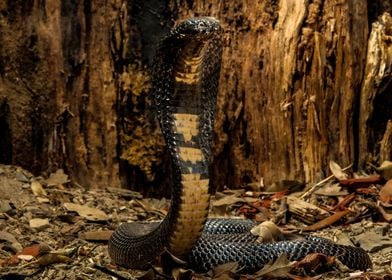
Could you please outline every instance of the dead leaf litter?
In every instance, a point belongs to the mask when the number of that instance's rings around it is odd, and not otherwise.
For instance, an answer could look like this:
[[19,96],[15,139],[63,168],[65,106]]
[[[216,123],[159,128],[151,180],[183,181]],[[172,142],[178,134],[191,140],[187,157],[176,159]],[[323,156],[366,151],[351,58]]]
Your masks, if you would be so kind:
[[[147,222],[160,220],[166,215],[170,204],[169,199],[158,199],[144,198],[140,193],[119,188],[89,189],[71,181],[61,168],[47,178],[34,176],[22,168],[8,165],[0,165],[0,279],[168,279],[164,272],[171,271],[171,276],[175,279],[379,279],[392,279],[392,235],[389,223],[392,219],[390,177],[384,178],[379,174],[357,178],[332,162],[330,167],[334,175],[300,193],[290,184],[276,183],[280,189],[269,188],[266,192],[261,185],[248,190],[226,190],[215,195],[211,204],[211,217],[235,217],[250,218],[265,223],[253,231],[264,241],[290,239],[301,229],[346,245],[359,245],[370,253],[373,263],[373,270],[365,273],[348,271],[340,267],[335,257],[318,254],[312,254],[298,262],[292,262],[283,255],[253,275],[240,275],[241,268],[235,262],[217,267],[205,274],[197,274],[186,268],[181,260],[161,260],[162,266],[152,266],[148,271],[139,271],[120,268],[111,263],[107,251],[107,240],[119,223],[141,221]],[[321,272],[308,276],[310,272],[329,266],[334,268],[328,272]],[[385,166],[381,166],[382,174],[387,174]]]

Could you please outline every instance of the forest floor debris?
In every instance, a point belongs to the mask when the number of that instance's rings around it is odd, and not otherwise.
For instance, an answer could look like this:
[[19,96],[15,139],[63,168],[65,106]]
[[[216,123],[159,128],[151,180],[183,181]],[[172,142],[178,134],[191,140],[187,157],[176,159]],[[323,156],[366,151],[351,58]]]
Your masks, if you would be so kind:
[[[170,203],[168,199],[145,198],[139,193],[119,188],[91,189],[75,184],[61,169],[47,178],[36,177],[19,167],[0,165],[0,279],[167,279],[160,267],[153,267],[146,271],[136,271],[124,269],[111,264],[107,251],[107,240],[119,223],[130,221],[149,221],[160,220],[166,215]],[[294,233],[301,229],[346,245],[359,245],[370,253],[373,263],[373,271],[364,273],[348,271],[339,268],[335,258],[319,254],[313,254],[299,262],[292,262],[283,257],[253,275],[242,275],[240,279],[275,279],[284,277],[288,279],[392,279],[392,235],[388,218],[392,215],[390,197],[391,181],[375,176],[360,178],[345,178],[338,166],[332,165],[333,173],[340,174],[338,179],[330,178],[307,192],[293,192],[292,184],[279,184],[279,191],[247,190],[226,190],[215,195],[211,205],[211,217],[231,217],[238,216],[255,219],[260,222],[272,221],[279,225],[286,234]],[[171,266],[172,276],[176,279],[229,279],[238,279],[239,264],[233,263],[220,266],[205,274],[196,274],[185,268],[179,260],[164,255],[161,262]],[[322,264],[335,266],[331,271],[312,276],[298,276],[298,272],[309,266],[314,270]],[[269,236],[261,236],[261,239],[274,240],[272,234],[281,232],[267,223],[267,227],[257,231]]]

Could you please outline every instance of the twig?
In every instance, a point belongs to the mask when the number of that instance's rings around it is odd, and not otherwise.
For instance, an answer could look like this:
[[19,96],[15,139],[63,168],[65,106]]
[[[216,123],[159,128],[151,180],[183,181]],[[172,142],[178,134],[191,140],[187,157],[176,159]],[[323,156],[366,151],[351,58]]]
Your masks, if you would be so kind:
[[[334,175],[330,175],[330,176],[322,180],[316,184],[314,185],[308,190],[303,194],[299,197],[302,199],[304,199],[311,194],[319,187],[321,187],[321,186],[336,177]],[[351,168],[353,164],[350,164],[350,165],[342,169],[342,171],[345,171]]]
[[93,267],[108,275],[113,276],[120,280],[132,280],[137,278],[130,278],[124,277],[118,273],[114,271],[113,271],[106,267],[101,265],[95,264],[94,263]]

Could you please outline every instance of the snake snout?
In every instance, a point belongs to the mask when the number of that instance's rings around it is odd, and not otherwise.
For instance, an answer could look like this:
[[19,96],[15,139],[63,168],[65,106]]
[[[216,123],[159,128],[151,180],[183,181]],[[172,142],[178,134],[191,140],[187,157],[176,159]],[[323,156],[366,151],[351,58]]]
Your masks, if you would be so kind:
[[178,38],[187,38],[189,41],[189,38],[204,39],[210,39],[213,35],[221,30],[220,22],[213,17],[194,17],[182,22],[178,24],[177,28],[175,29],[178,34]]

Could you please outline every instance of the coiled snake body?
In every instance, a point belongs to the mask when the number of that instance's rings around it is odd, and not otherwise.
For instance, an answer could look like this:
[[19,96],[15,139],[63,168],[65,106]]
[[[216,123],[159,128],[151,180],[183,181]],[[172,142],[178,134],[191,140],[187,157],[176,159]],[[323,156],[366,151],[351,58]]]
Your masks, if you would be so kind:
[[371,266],[370,258],[363,249],[354,247],[338,245],[322,238],[307,236],[303,240],[266,243],[255,243],[256,238],[250,234],[249,229],[254,225],[253,221],[220,219],[207,220],[209,204],[209,173],[208,166],[210,158],[211,143],[218,86],[222,48],[221,43],[221,27],[216,19],[210,17],[190,18],[178,25],[161,41],[154,59],[152,79],[156,112],[171,155],[173,175],[172,200],[170,209],[164,220],[158,225],[131,223],[121,224],[110,238],[108,250],[112,259],[116,264],[132,268],[142,268],[155,260],[165,248],[178,257],[185,257],[193,269],[205,271],[216,265],[236,260],[248,272],[255,271],[285,252],[292,260],[302,258],[308,254],[317,252],[336,257],[350,268],[365,270]]

